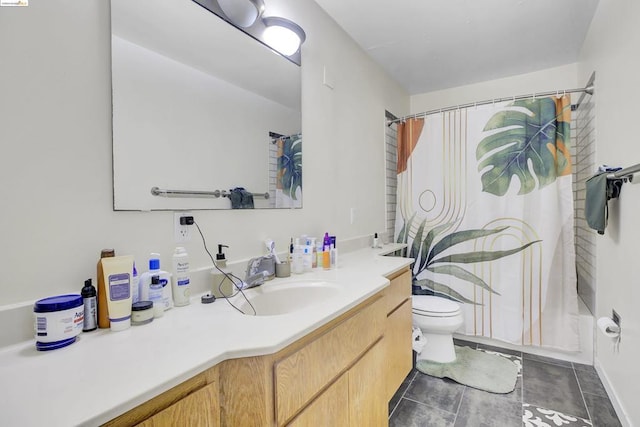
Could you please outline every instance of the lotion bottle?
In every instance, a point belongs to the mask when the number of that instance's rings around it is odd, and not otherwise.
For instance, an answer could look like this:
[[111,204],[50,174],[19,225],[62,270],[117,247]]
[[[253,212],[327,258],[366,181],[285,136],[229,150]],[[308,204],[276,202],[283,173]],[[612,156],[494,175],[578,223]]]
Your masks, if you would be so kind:
[[97,265],[97,278],[98,286],[97,291],[98,305],[97,309],[98,327],[102,329],[109,328],[110,326],[109,315],[107,301],[107,293],[104,280],[103,269],[103,258],[114,257],[115,253],[114,249],[103,249],[101,252],[100,259]]
[[173,274],[172,287],[173,299],[175,306],[184,306],[190,304],[190,268],[188,255],[184,247],[176,247],[173,257]]
[[109,257],[103,259],[103,274],[105,286],[107,293],[107,301],[109,313],[110,327],[111,331],[121,331],[130,327],[131,323],[131,309],[132,304],[131,279],[133,268],[133,257],[129,256],[119,256],[117,257]]

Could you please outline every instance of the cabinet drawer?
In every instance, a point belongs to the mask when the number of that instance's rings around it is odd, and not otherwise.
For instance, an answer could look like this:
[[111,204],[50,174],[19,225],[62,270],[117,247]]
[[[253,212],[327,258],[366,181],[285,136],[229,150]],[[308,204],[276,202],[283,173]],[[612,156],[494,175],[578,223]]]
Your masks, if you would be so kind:
[[388,316],[384,340],[386,349],[386,365],[385,369],[386,385],[386,395],[387,401],[391,399],[409,373],[412,367],[412,312],[411,299],[407,299],[404,303]]
[[408,270],[390,279],[390,285],[383,291],[386,298],[386,312],[390,313],[407,299],[411,296],[411,272]]
[[170,427],[178,425],[182,426],[205,427],[220,427],[218,395],[218,384],[212,383],[198,390],[146,420],[138,425],[140,427]]
[[386,321],[386,307],[385,298],[377,298],[376,300],[302,348],[275,363],[274,372],[276,403],[276,418],[278,425],[283,425],[319,392],[343,372],[356,360],[377,340],[383,335]]

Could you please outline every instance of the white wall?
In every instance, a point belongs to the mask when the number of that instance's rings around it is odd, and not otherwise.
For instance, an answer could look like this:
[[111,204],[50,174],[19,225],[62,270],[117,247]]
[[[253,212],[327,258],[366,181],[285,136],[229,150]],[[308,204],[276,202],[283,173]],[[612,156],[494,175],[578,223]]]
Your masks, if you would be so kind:
[[[0,158],[0,239],[0,306],[67,292],[79,292],[85,278],[95,277],[95,264],[102,248],[114,247],[118,254],[133,254],[143,265],[150,251],[161,251],[163,265],[169,268],[170,254],[174,248],[172,212],[113,212],[112,207],[110,26],[108,0],[31,0],[28,7],[0,7],[0,105],[2,154]],[[408,113],[409,99],[401,87],[390,80],[325,13],[311,0],[269,0],[270,14],[286,16],[300,24],[306,31],[302,70],[304,154],[304,208],[300,210],[222,211],[197,211],[195,216],[207,238],[211,251],[219,241],[231,245],[227,255],[231,261],[264,253],[262,240],[269,235],[283,250],[291,237],[303,233],[319,235],[328,229],[342,239],[372,234],[385,229],[384,170],[384,109],[400,115]],[[209,262],[196,231],[193,240],[186,245],[195,267],[205,267]],[[325,64],[335,79],[334,91],[321,84]],[[350,225],[350,207],[356,208],[356,222]]]
[[[629,166],[640,163],[640,146],[636,125],[638,118],[640,95],[639,77],[640,73],[640,3],[633,0],[601,0],[583,47],[578,69],[580,78],[584,81],[595,69],[596,75],[595,113],[596,121],[596,164]],[[640,175],[636,175],[636,181],[632,184],[625,184],[620,199],[609,203],[609,222],[604,236],[597,236],[597,271],[596,316],[611,316],[611,310],[615,309],[622,316],[622,338],[618,353],[614,352],[611,341],[599,334],[596,343],[596,363],[627,414],[627,418],[631,425],[640,425],[640,366],[638,362],[640,351],[640,266],[638,260],[640,233],[638,218],[640,209]]]
[[514,96],[582,87],[586,84],[587,80],[577,82],[577,63],[519,75],[463,86],[411,96],[411,114],[447,107],[488,100]]

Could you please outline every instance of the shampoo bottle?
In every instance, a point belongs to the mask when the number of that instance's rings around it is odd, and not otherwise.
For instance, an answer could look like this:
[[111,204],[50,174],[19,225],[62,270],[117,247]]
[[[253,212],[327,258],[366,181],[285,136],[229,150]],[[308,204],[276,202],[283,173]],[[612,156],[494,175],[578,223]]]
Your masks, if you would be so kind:
[[172,289],[174,304],[177,306],[184,306],[190,304],[190,268],[188,255],[185,248],[181,247],[176,247],[173,257],[173,279],[172,283],[173,289]]
[[229,247],[226,245],[218,244],[218,252],[216,255],[215,265],[211,272],[212,278],[212,294],[218,298],[225,298],[233,295],[235,290],[235,286],[228,276],[231,272],[227,269],[226,258],[222,248]]
[[101,252],[100,259],[97,265],[97,277],[98,287],[97,291],[98,305],[97,309],[98,325],[99,328],[109,328],[110,324],[107,301],[107,293],[104,280],[103,269],[103,258],[114,257],[115,253],[114,249],[103,249]]
[[97,329],[97,299],[96,297],[97,293],[95,288],[92,284],[91,278],[84,281],[84,286],[81,291],[81,295],[83,299],[84,307],[84,315],[83,332],[93,331],[93,330]]

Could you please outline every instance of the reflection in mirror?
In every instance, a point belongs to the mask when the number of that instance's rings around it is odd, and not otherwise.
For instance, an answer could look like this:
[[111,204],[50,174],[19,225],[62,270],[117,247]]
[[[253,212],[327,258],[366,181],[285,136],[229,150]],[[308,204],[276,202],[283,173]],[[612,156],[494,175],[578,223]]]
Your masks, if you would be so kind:
[[[302,207],[302,189],[300,82],[299,67],[190,0],[112,0],[112,55],[114,210],[227,209],[234,207]],[[153,186],[165,190],[220,192],[221,197],[164,197],[151,195]],[[252,195],[252,205],[246,198]]]

